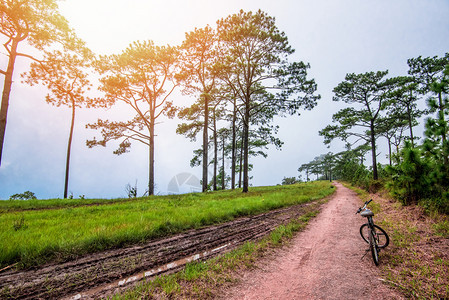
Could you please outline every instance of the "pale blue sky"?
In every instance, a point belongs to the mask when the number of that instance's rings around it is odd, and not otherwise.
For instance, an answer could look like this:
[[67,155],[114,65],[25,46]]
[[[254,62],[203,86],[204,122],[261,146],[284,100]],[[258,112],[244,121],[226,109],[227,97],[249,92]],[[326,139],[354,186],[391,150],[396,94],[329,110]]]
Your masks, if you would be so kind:
[[[310,75],[318,84],[318,91],[322,96],[318,107],[301,115],[275,120],[281,127],[278,135],[285,143],[281,152],[271,148],[267,159],[255,158],[252,185],[276,185],[285,176],[298,176],[297,168],[322,153],[341,150],[338,142],[327,150],[317,132],[330,123],[332,114],[342,106],[332,101],[332,89],[343,80],[346,73],[358,73],[388,69],[391,76],[405,75],[407,71],[407,59],[412,57],[442,55],[449,50],[449,0],[393,0],[365,1],[361,0],[333,1],[315,0],[306,1],[284,0],[272,1],[238,0],[226,1],[192,0],[177,1],[173,0],[66,0],[61,3],[61,12],[92,50],[99,54],[118,53],[133,41],[151,39],[157,44],[179,44],[183,40],[185,32],[209,24],[213,26],[217,20],[241,9],[254,11],[260,8],[275,18],[278,28],[286,33],[292,46],[296,51],[292,59],[311,63]],[[45,103],[45,88],[21,84],[20,75],[27,67],[28,61],[21,59],[17,65],[11,99],[2,165],[0,169],[0,199],[8,199],[10,195],[28,190],[35,192],[39,198],[62,198],[66,149],[70,117],[70,109],[53,107]],[[85,140],[99,134],[84,127],[86,123],[93,122],[99,117],[112,119],[126,115],[126,108],[119,107],[108,110],[80,110],[76,120],[69,187],[74,196],[112,198],[126,195],[125,186],[138,180],[138,193],[143,194],[147,181],[148,151],[141,145],[133,144],[131,152],[118,157],[112,154],[116,146],[112,144],[105,148],[86,149]],[[174,133],[178,120],[166,120],[157,127],[156,152],[156,192],[166,194],[169,181],[179,173],[188,172],[200,177],[200,168],[191,169],[189,163],[193,150],[199,146]],[[179,104],[189,104],[191,100],[178,93],[173,98]],[[0,67],[5,68],[5,56],[0,54]],[[385,158],[386,148],[380,144],[381,159]]]

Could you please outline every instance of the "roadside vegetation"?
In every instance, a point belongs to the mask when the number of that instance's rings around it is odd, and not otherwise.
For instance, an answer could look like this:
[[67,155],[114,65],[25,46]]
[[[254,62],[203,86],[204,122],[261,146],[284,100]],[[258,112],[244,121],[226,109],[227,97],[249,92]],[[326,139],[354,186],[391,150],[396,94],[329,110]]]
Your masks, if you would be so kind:
[[446,215],[426,210],[421,206],[413,205],[406,206],[395,200],[384,190],[377,194],[371,194],[362,189],[356,188],[346,184],[350,188],[357,192],[362,200],[375,199],[369,207],[376,213],[375,221],[387,231],[390,236],[391,244],[381,254],[381,261],[380,268],[384,282],[401,291],[407,298],[416,299],[449,299],[449,219]]
[[[284,186],[254,188],[250,193],[243,193],[239,190],[232,190],[201,194],[199,193],[157,197],[141,198],[131,201],[112,203],[108,200],[96,200],[95,205],[73,207],[73,202],[66,200],[66,206],[49,207],[53,209],[23,210],[14,210],[10,208],[3,210],[0,220],[0,268],[17,263],[19,267],[28,267],[54,260],[61,261],[78,257],[85,254],[149,240],[192,229],[232,220],[238,217],[258,214],[279,208],[308,202],[326,197],[335,190],[327,181]],[[82,204],[86,200],[79,200]]]

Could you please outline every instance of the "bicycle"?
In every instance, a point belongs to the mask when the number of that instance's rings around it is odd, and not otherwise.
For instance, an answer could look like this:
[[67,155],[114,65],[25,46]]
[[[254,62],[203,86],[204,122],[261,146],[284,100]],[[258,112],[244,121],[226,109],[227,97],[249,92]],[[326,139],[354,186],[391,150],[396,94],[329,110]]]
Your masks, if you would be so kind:
[[357,210],[356,214],[361,213],[361,217],[366,217],[368,222],[364,224],[360,227],[360,234],[365,242],[369,243],[369,249],[367,249],[365,254],[362,258],[365,256],[368,251],[371,251],[372,257],[375,264],[377,267],[379,264],[379,254],[380,250],[388,246],[389,242],[389,237],[387,233],[379,226],[374,224],[373,218],[374,214],[367,206],[372,200],[371,198],[370,200],[365,202],[363,207],[361,207]]

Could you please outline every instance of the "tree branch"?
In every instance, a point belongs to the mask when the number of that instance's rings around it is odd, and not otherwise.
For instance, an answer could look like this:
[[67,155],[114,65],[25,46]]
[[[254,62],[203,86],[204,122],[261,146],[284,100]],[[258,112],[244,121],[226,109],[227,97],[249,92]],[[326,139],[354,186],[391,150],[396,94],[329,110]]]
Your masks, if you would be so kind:
[[37,59],[30,55],[22,53],[18,53],[15,55],[25,57],[30,59],[41,64],[44,62],[42,61]]

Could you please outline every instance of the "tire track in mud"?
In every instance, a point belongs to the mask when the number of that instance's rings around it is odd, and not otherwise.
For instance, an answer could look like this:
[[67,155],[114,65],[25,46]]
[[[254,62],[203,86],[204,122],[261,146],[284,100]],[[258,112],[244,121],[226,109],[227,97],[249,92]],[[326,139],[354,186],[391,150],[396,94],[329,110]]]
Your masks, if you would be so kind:
[[[71,299],[79,299],[96,298],[112,293],[119,287],[118,281],[122,286],[128,280],[133,283],[137,277],[131,277],[140,274],[149,274],[148,270],[152,270],[151,277],[166,272],[171,272],[184,266],[178,262],[189,262],[187,258],[203,259],[226,252],[247,241],[256,240],[266,235],[281,224],[285,224],[318,207],[319,201],[293,206],[287,208],[279,209],[255,216],[240,218],[229,222],[200,229],[192,230],[165,238],[151,241],[143,245],[134,246],[106,251],[94,254],[61,264],[50,264],[30,270],[16,271],[8,271],[0,274],[0,298],[24,299],[73,297]],[[174,268],[169,269],[165,266],[173,264]]]

